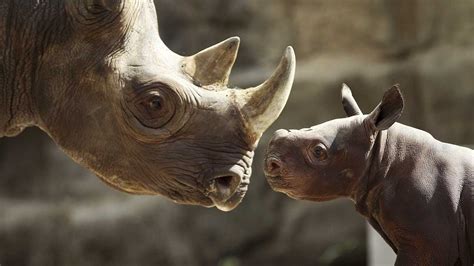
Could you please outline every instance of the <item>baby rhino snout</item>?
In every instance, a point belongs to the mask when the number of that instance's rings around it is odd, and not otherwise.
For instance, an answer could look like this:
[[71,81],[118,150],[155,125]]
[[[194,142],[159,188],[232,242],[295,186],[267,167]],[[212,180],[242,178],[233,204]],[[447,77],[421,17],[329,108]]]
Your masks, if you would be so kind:
[[282,157],[282,150],[284,147],[284,143],[287,138],[289,134],[289,130],[280,129],[275,132],[274,135],[269,144],[266,155],[264,168],[266,176],[275,177],[281,176],[285,166],[284,161]]
[[275,176],[273,177],[279,176],[281,175],[281,171],[283,167],[283,164],[281,160],[275,157],[267,157],[265,161],[265,174],[268,176]]

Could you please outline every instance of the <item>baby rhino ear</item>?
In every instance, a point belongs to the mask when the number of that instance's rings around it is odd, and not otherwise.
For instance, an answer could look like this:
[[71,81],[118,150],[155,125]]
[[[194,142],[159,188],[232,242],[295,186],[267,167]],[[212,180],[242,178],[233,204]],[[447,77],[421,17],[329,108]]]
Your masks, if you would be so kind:
[[400,117],[403,111],[404,105],[404,101],[398,85],[396,85],[384,93],[382,101],[366,118],[366,122],[368,123],[369,127],[376,131],[386,130],[392,126]]
[[345,84],[343,84],[341,92],[343,108],[346,113],[348,117],[358,115],[362,115],[362,112],[353,96],[350,88]]

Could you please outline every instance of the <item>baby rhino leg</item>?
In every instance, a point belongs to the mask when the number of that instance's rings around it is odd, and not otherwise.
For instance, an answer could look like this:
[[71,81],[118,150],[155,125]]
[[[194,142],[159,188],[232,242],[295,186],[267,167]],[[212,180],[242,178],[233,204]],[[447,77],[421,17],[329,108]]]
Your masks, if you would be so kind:
[[425,241],[422,239],[413,239],[408,243],[400,248],[398,251],[397,257],[395,265],[413,265],[428,266],[460,265],[464,266],[463,262],[460,259],[457,247],[456,242],[449,241],[449,235],[444,238],[438,238],[436,242],[429,241]]
[[411,252],[399,252],[394,266],[431,266],[458,265],[456,261],[451,261],[445,257],[441,254],[428,253],[415,251]]

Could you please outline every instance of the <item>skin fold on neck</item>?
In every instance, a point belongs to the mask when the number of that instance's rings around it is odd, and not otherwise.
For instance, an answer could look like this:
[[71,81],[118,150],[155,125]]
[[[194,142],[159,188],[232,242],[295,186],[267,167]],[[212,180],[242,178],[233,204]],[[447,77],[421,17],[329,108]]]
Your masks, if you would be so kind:
[[384,173],[380,170],[383,170],[382,163],[384,159],[385,151],[388,139],[388,130],[386,131],[382,131],[377,134],[370,152],[369,158],[369,162],[366,166],[364,173],[356,183],[353,187],[354,188],[351,194],[351,199],[355,202],[357,211],[366,216],[368,215],[369,210],[370,206],[368,206],[369,201],[367,199],[372,196],[372,190],[377,187],[384,178]]

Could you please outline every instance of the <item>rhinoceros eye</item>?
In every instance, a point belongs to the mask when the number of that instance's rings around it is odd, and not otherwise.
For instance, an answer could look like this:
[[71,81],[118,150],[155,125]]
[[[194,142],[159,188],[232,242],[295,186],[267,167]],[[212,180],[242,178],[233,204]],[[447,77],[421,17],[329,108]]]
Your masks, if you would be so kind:
[[162,96],[157,92],[150,92],[148,96],[144,97],[138,104],[142,106],[139,107],[144,111],[151,115],[156,114],[154,115],[159,115],[159,111],[160,112],[163,110],[164,106],[164,100]]
[[131,108],[134,115],[141,124],[146,127],[156,129],[163,127],[172,119],[176,111],[175,107],[173,94],[169,88],[161,87],[156,88],[152,87],[139,92],[135,96],[131,102]]
[[155,111],[160,111],[162,109],[163,105],[163,100],[161,96],[153,96],[148,103],[148,108]]

